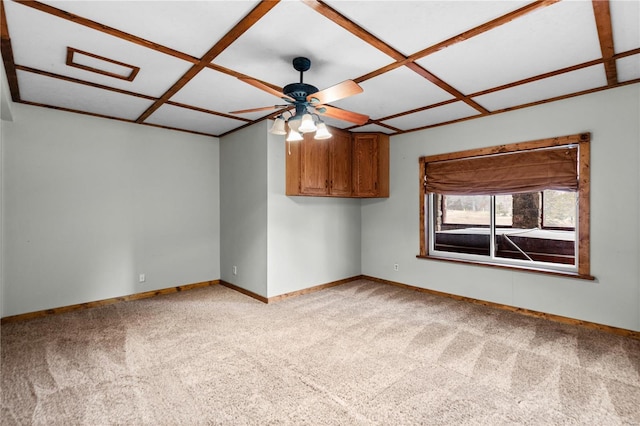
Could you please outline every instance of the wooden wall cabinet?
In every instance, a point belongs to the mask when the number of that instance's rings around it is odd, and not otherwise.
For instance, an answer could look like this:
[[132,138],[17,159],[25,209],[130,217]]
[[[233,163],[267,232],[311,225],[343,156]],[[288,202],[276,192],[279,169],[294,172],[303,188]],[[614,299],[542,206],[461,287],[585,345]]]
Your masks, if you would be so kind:
[[312,133],[303,134],[305,140],[298,142],[285,142],[287,150],[286,155],[286,195],[334,196],[351,196],[351,164],[352,158],[351,137],[349,132],[337,129],[330,129],[334,137],[324,140],[315,140]]
[[352,193],[354,197],[389,197],[389,137],[385,134],[363,134],[357,133],[353,135],[353,148],[352,171],[353,188]]
[[302,142],[285,142],[286,152],[286,195],[296,195],[342,197],[388,197],[388,167],[389,151],[388,135],[380,134],[355,134],[339,129],[331,129],[333,137],[327,140],[314,140],[312,134],[305,134]]

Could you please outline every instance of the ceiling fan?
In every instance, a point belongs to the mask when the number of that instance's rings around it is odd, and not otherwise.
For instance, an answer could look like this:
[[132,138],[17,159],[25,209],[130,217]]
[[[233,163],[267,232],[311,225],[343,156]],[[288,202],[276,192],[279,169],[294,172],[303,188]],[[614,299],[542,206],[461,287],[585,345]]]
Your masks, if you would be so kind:
[[[288,104],[263,107],[229,112],[233,114],[240,114],[289,107],[295,107],[295,112],[286,121],[291,131],[286,141],[302,140],[300,133],[317,131],[315,139],[323,139],[331,137],[324,124],[317,115],[321,115],[361,125],[367,123],[370,118],[366,115],[341,109],[326,104],[363,92],[362,88],[352,80],[348,80],[320,91],[314,86],[303,82],[303,73],[310,69],[311,61],[304,57],[297,57],[292,60],[294,69],[300,72],[300,82],[286,85],[281,92],[257,80],[250,78],[238,78],[253,86],[283,99]],[[285,120],[281,114],[276,120],[270,132],[283,135],[287,133],[284,128]],[[312,119],[315,114],[317,120]]]

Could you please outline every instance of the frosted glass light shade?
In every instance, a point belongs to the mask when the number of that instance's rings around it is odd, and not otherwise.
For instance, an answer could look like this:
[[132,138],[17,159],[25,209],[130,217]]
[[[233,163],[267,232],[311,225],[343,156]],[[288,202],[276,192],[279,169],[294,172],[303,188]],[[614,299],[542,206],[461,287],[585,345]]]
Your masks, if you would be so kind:
[[299,131],[299,128],[301,124],[301,120],[299,118],[297,119],[289,119],[287,122],[288,128],[297,132]]
[[332,135],[328,130],[325,124],[326,123],[319,123],[317,126],[316,135],[315,133],[314,139],[320,140],[325,139],[331,138],[333,136]]
[[291,129],[286,139],[287,142],[291,142],[302,141],[303,139],[302,135],[299,132],[292,129]]
[[270,128],[270,133],[278,135],[285,135],[286,133],[285,126],[285,122],[282,118],[277,118],[274,122],[274,123],[271,129]]
[[302,118],[302,121],[298,130],[299,132],[303,133],[307,133],[316,131],[316,126],[310,114],[304,114]]

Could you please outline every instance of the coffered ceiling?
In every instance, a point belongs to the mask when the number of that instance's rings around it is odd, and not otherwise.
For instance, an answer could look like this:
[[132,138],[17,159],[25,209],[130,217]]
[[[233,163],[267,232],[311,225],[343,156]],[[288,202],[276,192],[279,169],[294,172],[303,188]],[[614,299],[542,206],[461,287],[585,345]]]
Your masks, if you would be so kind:
[[[292,66],[292,58],[302,56],[311,59],[311,69],[304,73],[304,82],[323,89],[350,79],[358,83],[365,92],[328,104],[371,117],[363,126],[324,116],[326,124],[355,131],[377,131],[396,134],[494,114],[640,81],[640,2],[632,0],[532,1],[382,1],[311,0],[263,1],[26,1],[2,0],[2,55],[12,101],[219,137],[257,121],[276,116],[288,107],[243,113],[233,111],[285,104],[275,93],[288,84],[299,81],[299,74]],[[245,81],[249,77],[272,90],[263,90]]]

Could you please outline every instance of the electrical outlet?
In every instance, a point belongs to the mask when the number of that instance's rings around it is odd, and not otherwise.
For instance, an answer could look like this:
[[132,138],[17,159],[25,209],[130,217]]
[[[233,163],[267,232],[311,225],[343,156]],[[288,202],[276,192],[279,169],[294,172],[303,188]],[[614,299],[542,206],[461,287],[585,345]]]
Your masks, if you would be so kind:
[[232,268],[232,271],[233,275],[237,275],[237,266],[234,265]]
[[139,274],[139,283],[144,283],[146,281],[146,277],[144,273],[140,273],[142,274]]
[[393,267],[394,269],[394,271],[398,271],[399,270],[399,266],[396,262]]

